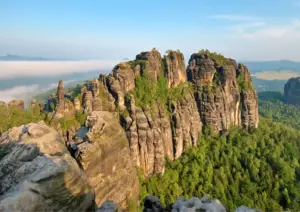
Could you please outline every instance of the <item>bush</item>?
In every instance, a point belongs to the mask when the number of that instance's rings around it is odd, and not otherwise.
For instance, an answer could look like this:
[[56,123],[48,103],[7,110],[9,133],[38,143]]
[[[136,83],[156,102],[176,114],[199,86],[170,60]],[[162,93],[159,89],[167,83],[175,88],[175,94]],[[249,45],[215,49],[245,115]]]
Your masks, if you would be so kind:
[[20,108],[16,106],[13,106],[9,107],[0,107],[0,112],[1,116],[0,121],[0,134],[4,132],[13,127],[15,127],[30,123],[31,122],[37,122],[41,120],[44,120],[45,116],[45,114],[41,114],[39,106],[35,107],[36,108],[29,107],[25,110]]
[[87,114],[86,113],[78,112],[75,114],[75,118],[78,123],[82,126],[84,126],[87,118]]

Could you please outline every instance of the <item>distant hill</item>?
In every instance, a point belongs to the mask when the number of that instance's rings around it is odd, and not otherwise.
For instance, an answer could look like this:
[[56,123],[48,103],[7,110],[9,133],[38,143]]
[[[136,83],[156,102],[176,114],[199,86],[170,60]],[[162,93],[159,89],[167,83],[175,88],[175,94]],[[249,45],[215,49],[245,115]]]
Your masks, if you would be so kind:
[[17,55],[8,54],[4,56],[0,56],[0,61],[52,61],[61,60],[63,59],[50,58],[52,59],[48,58],[38,57],[27,56],[23,56]]
[[242,61],[242,63],[246,65],[251,71],[251,73],[266,71],[272,71],[287,70],[291,70],[296,72],[300,72],[300,62],[291,61],[287,60],[280,60],[278,61]]

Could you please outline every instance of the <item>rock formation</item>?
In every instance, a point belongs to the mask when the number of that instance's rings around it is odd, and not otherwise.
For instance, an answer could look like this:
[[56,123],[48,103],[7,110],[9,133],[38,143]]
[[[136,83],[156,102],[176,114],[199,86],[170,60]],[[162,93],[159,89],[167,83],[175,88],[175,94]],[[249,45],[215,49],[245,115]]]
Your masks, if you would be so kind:
[[292,78],[288,80],[284,87],[284,97],[285,101],[287,104],[300,105],[300,77],[295,77],[297,78]]
[[94,192],[87,182],[86,176],[69,153],[62,139],[58,133],[43,122],[36,123],[13,128],[0,136],[0,147],[2,151],[2,155],[0,155],[0,211],[6,212],[15,211],[86,211],[94,209]]
[[9,102],[6,104],[10,107],[16,107],[20,109],[24,109],[25,108],[24,101],[22,100],[13,100]]
[[[65,96],[62,81],[59,82],[57,94],[50,97],[46,108],[54,109],[53,114],[56,121],[70,117],[75,117],[76,112],[83,113],[88,117],[83,127],[65,124],[70,129],[60,129],[72,155],[87,175],[87,182],[95,189],[96,201],[98,205],[107,200],[113,200],[125,209],[128,200],[137,198],[138,185],[135,170],[135,165],[143,170],[146,177],[154,173],[163,174],[165,167],[165,158],[177,159],[189,148],[197,147],[199,138],[207,130],[212,133],[217,134],[226,132],[233,126],[239,126],[251,130],[258,127],[258,105],[257,96],[247,67],[221,55],[204,51],[192,55],[186,70],[183,54],[178,51],[168,51],[166,56],[162,58],[158,50],[154,49],[148,52],[143,52],[137,55],[136,60],[117,64],[108,76],[100,75],[98,79],[89,80],[84,86],[76,88],[76,95],[69,94]],[[62,128],[63,122],[58,124]]]
[[188,80],[196,85],[197,88],[196,99],[203,123],[211,128],[215,132],[227,131],[232,126],[243,126],[248,129],[253,128],[257,128],[258,124],[258,104],[257,95],[252,82],[248,69],[241,64],[237,65],[235,61],[231,59],[224,58],[223,64],[219,65],[217,61],[209,57],[209,55],[201,53],[196,53],[191,56],[187,70],[188,76]]
[[[190,199],[186,199],[183,197],[181,197],[172,204],[166,207],[163,206],[160,202],[158,198],[154,196],[147,196],[144,201],[144,212],[175,212],[198,211],[219,212],[226,212],[225,208],[219,200],[210,200],[208,195],[203,196],[205,197],[200,198],[194,197]],[[255,209],[251,209],[245,206],[240,206],[234,211],[237,212],[262,212],[259,210]]]
[[[202,134],[203,129],[208,128],[211,132],[216,134],[228,131],[233,126],[242,126],[249,130],[258,127],[258,108],[257,95],[252,82],[250,74],[246,66],[237,63],[233,60],[207,51],[196,53],[191,56],[186,70],[183,54],[178,51],[168,51],[166,56],[162,58],[158,50],[154,49],[148,52],[142,52],[136,56],[136,60],[132,61],[119,63],[108,76],[100,75],[98,79],[90,80],[81,89],[80,99],[74,98],[75,112],[83,108],[83,112],[90,115],[96,111],[119,112],[121,125],[126,133],[130,149],[131,159],[134,165],[143,169],[146,177],[154,173],[164,173],[165,156],[172,160],[180,157],[187,148],[197,146],[199,138]],[[141,79],[146,79],[143,83],[148,83],[151,88],[146,94],[151,98],[151,103],[142,102],[137,95],[141,92],[147,92],[137,87],[136,82]],[[163,87],[162,83],[166,84],[168,91],[163,94],[156,94],[154,90],[159,86]],[[62,84],[58,85],[58,100],[56,113],[60,112],[60,108]],[[66,115],[66,107],[69,100],[65,100],[64,106]],[[155,95],[166,95],[159,99]]]
[[[242,126],[250,130],[258,126],[258,105],[257,96],[247,67],[237,63],[233,60],[222,56],[221,61],[217,61],[212,54],[205,52],[193,54],[190,59],[187,71],[185,71],[183,55],[178,51],[171,51],[162,59],[160,54],[155,49],[149,52],[143,52],[136,56],[136,60],[117,65],[109,76],[106,84],[115,99],[115,103],[121,112],[122,124],[126,132],[130,145],[132,159],[137,166],[142,168],[147,176],[153,173],[164,173],[164,160],[166,156],[172,159],[180,157],[187,147],[196,146],[204,126],[210,128],[213,133],[228,131],[232,126]],[[135,82],[138,76],[150,78],[152,84],[155,84],[159,77],[165,77],[169,88],[177,91],[178,98],[168,100],[167,105],[156,102],[149,105],[138,105],[132,92],[136,91]]]
[[173,88],[178,86],[179,84],[187,81],[186,73],[186,69],[185,62],[183,54],[178,51],[174,51],[170,50],[166,53],[169,53],[165,56],[164,57],[164,67],[165,65],[167,71],[165,74],[167,79],[168,85],[168,87]]
[[79,99],[77,98],[79,97],[75,97],[74,101],[74,105],[76,112],[80,112],[81,110],[81,103]]
[[65,106],[64,101],[65,103],[64,97],[64,93],[65,93],[63,85],[63,81],[61,80],[59,80],[59,82],[57,90],[57,102],[55,114],[55,118],[57,118],[58,119],[63,117],[64,115]]
[[122,208],[126,207],[128,199],[137,200],[138,188],[139,187],[137,178],[136,171],[131,161],[128,141],[124,131],[119,123],[118,117],[112,113],[105,111],[99,112],[94,110],[87,119],[87,126],[89,130],[87,134],[88,140],[80,143],[77,146],[76,158],[82,168],[86,174],[90,185],[94,188],[96,197],[96,203],[100,205],[107,200],[112,200],[119,204]]

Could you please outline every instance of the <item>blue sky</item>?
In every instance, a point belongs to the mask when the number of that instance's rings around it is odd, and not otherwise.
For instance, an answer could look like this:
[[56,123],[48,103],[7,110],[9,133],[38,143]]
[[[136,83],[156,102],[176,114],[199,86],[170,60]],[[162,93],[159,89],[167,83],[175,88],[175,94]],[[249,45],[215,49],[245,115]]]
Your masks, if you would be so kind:
[[58,58],[115,60],[131,59],[138,53],[156,46],[162,53],[169,49],[179,49],[186,54],[186,60],[192,53],[204,48],[220,52],[226,56],[235,58],[239,60],[267,60],[288,59],[300,61],[300,1],[286,0],[209,0],[192,0],[188,1],[176,0],[153,0],[149,1],[125,0],[106,1],[102,0],[51,0],[47,1],[39,0],[0,0],[0,55],[12,54]]

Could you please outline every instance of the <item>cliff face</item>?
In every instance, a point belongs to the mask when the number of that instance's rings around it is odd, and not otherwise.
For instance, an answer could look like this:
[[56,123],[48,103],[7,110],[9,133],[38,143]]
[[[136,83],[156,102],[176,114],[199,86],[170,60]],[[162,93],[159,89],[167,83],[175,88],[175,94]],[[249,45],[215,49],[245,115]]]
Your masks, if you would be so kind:
[[[217,134],[225,132],[233,126],[240,126],[250,130],[258,126],[258,117],[257,96],[247,67],[221,55],[204,51],[192,55],[186,70],[183,54],[178,51],[168,51],[166,56],[162,58],[156,49],[136,55],[136,60],[117,64],[108,76],[100,75],[98,79],[90,80],[81,88],[77,88],[77,96],[73,100],[73,108],[67,104],[70,100],[64,100],[64,117],[67,111],[75,111],[88,116],[83,131],[89,131],[82,136],[67,133],[66,141],[69,149],[87,174],[89,183],[95,190],[96,200],[98,204],[110,198],[125,207],[127,199],[136,197],[129,190],[135,190],[137,181],[133,167],[139,167],[144,171],[144,175],[148,176],[154,173],[163,174],[165,166],[165,158],[172,160],[178,158],[189,148],[197,146],[199,138],[207,128],[213,133]],[[58,93],[56,114],[60,109],[60,91]]]
[[284,91],[284,96],[286,103],[296,105],[300,105],[300,77],[296,77],[298,78],[293,78],[289,79],[287,83],[285,84]]
[[216,59],[210,58],[208,54],[198,53],[192,55],[189,61],[189,65],[187,69],[188,76],[188,80],[196,85],[197,92],[195,94],[200,114],[204,124],[209,126],[213,132],[227,131],[232,126],[242,126],[249,129],[258,127],[258,104],[257,95],[252,82],[248,68],[240,64],[238,65],[233,59],[222,58],[217,61]]
[[95,191],[96,197],[95,201],[99,205],[108,200],[112,200],[118,203],[120,206],[125,207],[129,199],[136,200],[139,188],[136,171],[131,161],[127,138],[123,129],[119,124],[118,118],[118,114],[114,114],[106,111],[99,112],[95,111],[88,116],[87,121],[88,133],[86,134],[87,138],[83,141],[72,145],[76,145],[77,152],[75,157],[86,174],[90,185],[92,186]]
[[[151,174],[164,172],[164,157],[174,159],[180,157],[187,148],[197,145],[198,139],[201,135],[204,126],[208,127],[215,133],[227,131],[233,126],[242,126],[250,130],[258,126],[258,106],[257,96],[248,69],[241,64],[237,64],[234,60],[219,56],[215,59],[211,53],[196,53],[191,56],[187,70],[185,70],[183,55],[177,51],[171,51],[162,59],[155,49],[151,51],[138,54],[135,61],[119,64],[110,75],[107,86],[115,98],[117,107],[121,110],[122,125],[126,131],[130,146],[132,158],[135,164],[143,169],[146,176]],[[158,89],[151,84],[159,84],[161,75],[165,78],[169,93],[166,102],[157,97],[153,97],[152,90]],[[140,96],[140,89],[146,89],[147,86],[136,87],[136,82],[139,76],[149,78],[151,86],[146,95],[153,100],[147,103],[147,98],[137,100]],[[142,82],[147,84],[147,80]]]
[[[97,79],[88,81],[86,85],[81,89],[81,93],[74,101],[76,112],[82,107],[84,113],[91,114],[96,111],[118,112],[120,116],[120,122],[126,133],[130,150],[130,154],[134,165],[143,169],[146,176],[156,173],[164,173],[165,156],[172,160],[180,157],[187,148],[196,146],[204,128],[209,128],[212,133],[218,133],[227,131],[233,126],[242,126],[249,130],[258,127],[258,107],[257,96],[247,67],[237,63],[233,60],[214,53],[203,51],[192,55],[186,70],[183,54],[178,51],[170,51],[162,58],[159,52],[154,49],[152,51],[139,53],[135,61],[123,62],[115,66],[108,76],[102,75]],[[58,98],[58,106],[60,101]]]
[[187,79],[186,74],[186,68],[183,54],[177,51],[172,51],[170,50],[166,53],[169,53],[165,56],[164,57],[164,67],[165,65],[167,71],[165,74],[167,79],[168,85],[168,87],[172,88],[176,87],[181,83],[186,82]]

